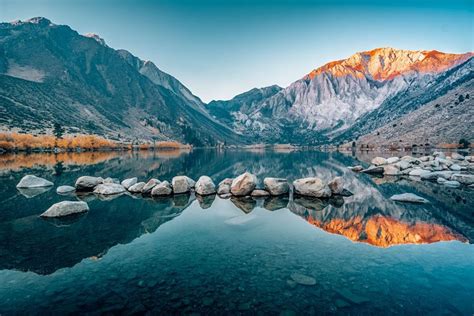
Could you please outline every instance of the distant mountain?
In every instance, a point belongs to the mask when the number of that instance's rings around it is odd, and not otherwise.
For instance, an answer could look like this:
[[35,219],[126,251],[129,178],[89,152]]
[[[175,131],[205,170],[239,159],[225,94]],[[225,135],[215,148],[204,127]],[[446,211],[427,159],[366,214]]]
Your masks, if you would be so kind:
[[[307,144],[329,142],[335,137],[349,128],[362,116],[375,110],[387,100],[413,86],[422,91],[425,84],[435,77],[468,60],[474,53],[458,54],[448,54],[435,51],[418,51],[398,50],[390,48],[381,48],[365,52],[357,53],[346,59],[329,63],[312,71],[301,79],[265,99],[259,99],[250,106],[245,105],[240,108],[235,104],[229,108],[229,114],[221,114],[224,123],[239,132],[255,138],[264,138],[271,142],[294,142]],[[229,123],[228,117],[233,117],[233,122]]]
[[0,127],[5,130],[18,128],[22,130],[37,133],[50,132],[53,123],[57,122],[64,126],[69,133],[95,133],[123,140],[175,140],[198,145],[212,145],[218,142],[238,143],[242,140],[234,132],[211,117],[205,109],[204,104],[176,79],[160,70],[152,62],[144,62],[126,51],[113,49],[107,46],[104,40],[93,34],[82,36],[67,26],[54,24],[46,18],[34,18],[29,20],[0,24]]

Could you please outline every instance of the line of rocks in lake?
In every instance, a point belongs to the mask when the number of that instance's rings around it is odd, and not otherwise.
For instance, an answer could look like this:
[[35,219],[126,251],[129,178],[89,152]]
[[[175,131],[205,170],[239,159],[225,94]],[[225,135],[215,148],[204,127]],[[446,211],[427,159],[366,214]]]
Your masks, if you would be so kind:
[[[234,178],[227,178],[223,180],[216,186],[212,179],[207,176],[202,176],[196,181],[187,176],[176,176],[172,178],[171,183],[153,178],[145,182],[139,182],[137,177],[129,178],[122,181],[112,178],[106,178],[90,176],[81,176],[76,181],[75,186],[60,186],[55,190],[59,194],[69,194],[75,192],[92,192],[96,194],[105,196],[125,193],[149,195],[153,197],[162,197],[193,192],[201,196],[206,196],[216,194],[222,198],[237,197],[250,197],[259,198],[273,196],[281,196],[290,195],[291,188],[286,178],[276,178],[268,177],[263,180],[263,188],[257,188],[257,177],[248,171]],[[328,198],[334,195],[339,196],[349,196],[353,194],[344,188],[344,182],[342,177],[336,177],[329,182],[316,177],[309,177],[292,181],[293,194],[315,198]],[[89,211],[88,205],[84,202],[64,201],[53,205],[40,216],[45,217],[59,217]],[[25,187],[52,186],[53,182],[31,175],[27,175],[21,179],[17,187]]]

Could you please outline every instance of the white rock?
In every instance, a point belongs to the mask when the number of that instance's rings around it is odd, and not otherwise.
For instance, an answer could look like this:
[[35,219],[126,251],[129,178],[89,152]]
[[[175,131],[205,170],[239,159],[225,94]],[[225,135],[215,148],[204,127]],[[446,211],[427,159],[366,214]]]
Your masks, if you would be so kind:
[[422,168],[417,168],[410,171],[409,175],[412,176],[416,176],[421,177],[422,175],[426,175],[431,173],[431,171],[420,169]]
[[128,191],[132,193],[141,193],[143,188],[146,184],[145,182],[137,182],[137,183],[133,185],[128,188]]
[[442,177],[438,177],[437,179],[437,183],[442,184],[447,181],[449,180],[446,180],[446,179]]
[[418,159],[422,162],[426,162],[432,160],[432,157],[430,156],[423,156]]
[[458,164],[454,164],[452,165],[448,168],[454,171],[459,171],[461,170],[461,166],[459,166]]
[[400,170],[405,170],[409,168],[410,168],[411,164],[408,162],[404,160],[402,160],[400,161],[395,164]]
[[192,179],[186,176],[176,176],[172,178],[172,182],[173,192],[176,194],[186,193],[191,191],[191,189],[195,187],[196,182]]
[[400,161],[400,158],[398,157],[391,157],[386,160],[387,164],[392,164],[396,163]]
[[138,178],[136,177],[132,177],[134,178],[129,178],[122,181],[121,184],[124,188],[128,190],[129,188],[138,182]]
[[232,178],[226,178],[219,183],[218,187],[217,194],[222,195],[230,194],[231,185],[233,180]]
[[320,198],[329,197],[331,196],[331,190],[327,184],[322,180],[316,177],[311,177],[307,178],[298,179],[293,182],[295,193],[300,195]]
[[80,201],[64,201],[57,203],[53,204],[49,209],[40,215],[42,217],[60,217],[74,214],[81,213],[89,211],[89,208],[86,202]]
[[383,165],[387,163],[387,160],[385,158],[381,157],[376,157],[372,159],[371,163],[376,166],[378,166]]
[[474,175],[466,174],[454,174],[451,176],[451,180],[453,181],[457,181],[465,185],[469,185],[474,184]]
[[443,185],[451,187],[458,187],[462,184],[460,182],[456,181],[445,181],[443,184]]
[[400,173],[400,172],[396,166],[392,165],[385,165],[383,166],[384,170],[384,175],[399,175]]
[[442,158],[446,158],[446,155],[442,152],[434,152],[432,155],[432,156]]
[[270,196],[270,193],[268,191],[260,189],[256,189],[252,191],[251,196],[254,197],[265,197]]
[[343,192],[344,188],[344,181],[342,177],[335,177],[335,178],[331,180],[328,184],[329,187],[333,195],[334,194],[340,194]]
[[152,190],[151,193],[152,196],[166,196],[171,195],[173,191],[171,185],[168,181],[163,181],[155,186]]
[[245,196],[250,194],[255,188],[257,183],[257,179],[256,176],[248,172],[246,172],[233,179],[231,186],[231,193],[236,196]]
[[71,186],[64,185],[62,186],[57,187],[56,192],[59,194],[63,194],[70,193],[75,191],[75,188]]
[[289,185],[286,179],[284,178],[276,178],[268,177],[264,179],[264,185],[266,192],[267,190],[270,195],[276,196],[286,194],[290,193],[289,192]]
[[126,190],[122,185],[115,183],[103,183],[96,186],[93,192],[97,194],[106,195],[110,195],[122,193],[126,191]]
[[216,187],[214,183],[210,177],[206,176],[201,176],[198,180],[195,185],[195,192],[200,195],[208,195],[215,194],[216,192]]
[[108,177],[104,179],[103,182],[104,183],[111,183],[120,184],[120,183],[119,179]]
[[77,179],[75,184],[76,190],[81,191],[91,191],[99,184],[103,183],[104,178],[99,177],[87,176],[82,176]]
[[149,194],[154,187],[161,182],[158,179],[152,178],[144,185],[141,192],[144,194]]
[[454,151],[451,155],[451,158],[455,160],[464,160],[465,158],[465,157],[455,152]]
[[421,197],[411,193],[405,193],[401,194],[393,195],[390,199],[394,201],[404,202],[417,203],[428,203],[429,201]]
[[25,175],[16,186],[18,188],[35,188],[52,186],[54,185],[52,182],[42,178],[32,175]]

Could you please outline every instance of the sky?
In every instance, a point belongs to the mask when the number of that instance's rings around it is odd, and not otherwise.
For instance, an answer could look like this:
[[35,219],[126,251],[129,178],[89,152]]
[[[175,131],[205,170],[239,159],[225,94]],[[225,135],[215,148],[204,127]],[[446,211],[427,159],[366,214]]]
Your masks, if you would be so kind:
[[229,99],[238,94],[251,89],[276,84],[285,87],[314,69],[330,61],[346,58],[356,52],[369,50],[379,47],[390,47],[415,50],[436,50],[455,53],[474,51],[474,0],[396,0],[386,1],[365,0],[361,1],[331,0],[228,0],[133,0],[0,0],[0,21],[22,20],[37,16],[46,17],[56,24],[66,24],[80,33],[95,33],[101,36],[111,48],[124,48],[144,60],[151,60],[161,69],[179,79],[196,95],[207,102],[214,99]]

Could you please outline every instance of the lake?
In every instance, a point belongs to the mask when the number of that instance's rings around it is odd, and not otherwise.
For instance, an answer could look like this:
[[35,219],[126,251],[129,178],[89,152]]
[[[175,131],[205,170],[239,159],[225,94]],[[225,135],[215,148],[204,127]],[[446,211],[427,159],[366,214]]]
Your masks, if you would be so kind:
[[[270,151],[195,150],[188,151],[117,153],[110,152],[15,155],[0,155],[0,314],[127,313],[200,314],[394,314],[473,315],[474,306],[474,190],[464,187],[454,189],[433,183],[393,177],[379,178],[352,172],[346,167],[362,163],[357,157],[336,152],[296,151]],[[169,181],[174,175],[187,175],[195,179],[208,174],[216,183],[227,177],[234,177],[246,171],[254,173],[262,184],[265,176],[284,177],[291,181],[300,177],[317,176],[328,180],[341,175],[353,196],[328,200],[300,198],[224,199],[217,197],[196,198],[193,194],[156,199],[128,194],[105,198],[91,194],[60,196],[54,191],[58,185],[72,185],[80,175],[90,175],[122,179],[137,176],[142,182],[153,177]],[[45,220],[38,216],[56,202],[77,199],[85,200],[91,209],[88,213],[63,220]],[[15,186],[25,174],[33,174],[54,181],[55,187],[43,190],[17,190]],[[388,200],[392,194],[411,192],[430,200],[429,204],[405,204]]]

